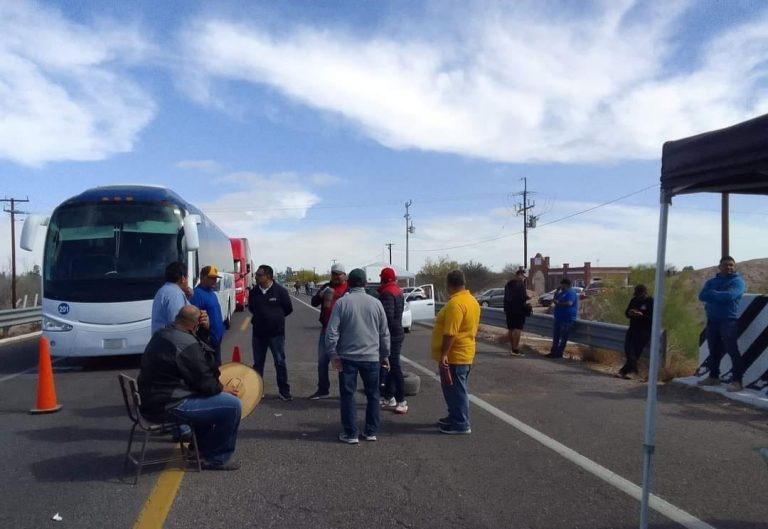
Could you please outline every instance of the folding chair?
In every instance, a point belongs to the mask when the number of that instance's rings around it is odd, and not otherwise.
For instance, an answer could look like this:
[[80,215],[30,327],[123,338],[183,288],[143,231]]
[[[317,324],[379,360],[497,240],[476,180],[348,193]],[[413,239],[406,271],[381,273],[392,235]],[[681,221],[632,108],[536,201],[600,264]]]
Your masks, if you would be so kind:
[[[197,471],[201,471],[201,463],[196,436],[193,427],[191,431],[192,439],[187,447],[184,442],[179,441],[180,455],[176,454],[174,449],[173,454],[160,458],[146,460],[147,443],[151,440],[159,437],[176,435],[181,438],[181,423],[177,421],[165,422],[153,422],[148,420],[139,412],[141,401],[136,380],[124,374],[120,374],[118,377],[128,417],[133,423],[130,433],[124,463],[124,468],[129,461],[137,467],[134,485],[138,483],[139,477],[144,466],[180,460],[186,463],[192,462],[196,463]],[[143,434],[141,451],[136,456],[131,452],[135,436]]]

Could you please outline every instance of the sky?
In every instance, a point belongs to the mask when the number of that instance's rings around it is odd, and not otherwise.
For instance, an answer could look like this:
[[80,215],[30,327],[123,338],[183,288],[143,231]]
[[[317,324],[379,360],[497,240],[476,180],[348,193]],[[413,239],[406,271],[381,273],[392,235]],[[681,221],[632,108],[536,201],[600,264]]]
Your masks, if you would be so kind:
[[[167,186],[204,211],[231,237],[249,237],[256,263],[326,272],[335,259],[349,268],[388,259],[387,243],[392,243],[392,262],[406,265],[406,201],[415,231],[409,236],[408,269],[418,271],[427,259],[473,260],[495,270],[524,261],[523,217],[517,214],[525,185],[538,226],[528,231],[528,256],[547,255],[553,265],[629,266],[656,262],[661,147],[667,141],[731,125],[768,112],[768,3],[760,1],[415,1],[153,1],[109,2],[81,0],[38,2],[0,0],[0,197],[29,199],[17,209],[46,216],[65,199],[98,185],[131,183]],[[720,196],[713,194],[675,196],[670,212],[667,262],[677,268],[713,266],[720,257]],[[768,198],[731,195],[730,252],[739,261],[768,256]],[[10,216],[0,216],[0,270],[10,270]],[[40,252],[17,252],[20,272],[41,261]]]

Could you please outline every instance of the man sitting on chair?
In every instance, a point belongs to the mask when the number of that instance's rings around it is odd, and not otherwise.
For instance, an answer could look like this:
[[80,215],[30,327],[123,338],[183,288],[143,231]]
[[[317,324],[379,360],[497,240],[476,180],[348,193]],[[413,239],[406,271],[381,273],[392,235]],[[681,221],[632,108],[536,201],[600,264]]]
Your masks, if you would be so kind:
[[231,458],[234,452],[241,415],[241,404],[236,389],[222,386],[219,380],[219,371],[214,362],[214,351],[195,335],[200,320],[200,310],[192,305],[185,305],[178,313],[173,324],[154,333],[143,354],[137,382],[141,399],[141,413],[149,419],[166,419],[169,415],[186,424],[190,424],[195,430],[203,468],[209,470],[236,470],[241,465]]

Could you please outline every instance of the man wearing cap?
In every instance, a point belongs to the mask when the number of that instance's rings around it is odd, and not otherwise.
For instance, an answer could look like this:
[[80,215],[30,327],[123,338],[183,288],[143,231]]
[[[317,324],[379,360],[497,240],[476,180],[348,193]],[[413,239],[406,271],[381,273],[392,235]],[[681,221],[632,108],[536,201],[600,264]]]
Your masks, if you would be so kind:
[[526,309],[530,307],[527,303],[529,298],[526,287],[525,281],[527,276],[524,269],[520,268],[505,286],[503,303],[510,344],[510,354],[514,356],[524,356],[524,354],[519,348],[519,344],[527,313]]
[[308,398],[313,401],[330,397],[330,385],[329,370],[330,359],[326,352],[325,338],[327,326],[333,308],[337,300],[347,293],[348,289],[346,273],[344,265],[340,263],[334,263],[331,269],[331,281],[323,285],[311,299],[311,306],[320,308],[319,320],[322,326],[318,343],[318,383],[317,390]]
[[578,315],[578,295],[571,287],[572,283],[570,279],[566,277],[561,280],[560,285],[553,297],[554,313],[553,340],[550,353],[545,356],[552,358],[559,359],[563,357],[569,334],[571,328]]
[[231,387],[223,387],[219,380],[219,370],[213,364],[213,350],[195,335],[200,322],[200,310],[193,305],[185,305],[179,311],[173,323],[155,333],[146,347],[141,359],[141,366],[137,381],[141,400],[140,412],[151,421],[166,422],[168,413],[195,428],[203,468],[207,470],[236,470],[241,465],[232,459],[241,417],[241,403],[237,396],[239,391]]
[[387,409],[393,409],[396,414],[405,414],[408,410],[408,405],[405,399],[403,374],[400,362],[400,355],[404,338],[404,330],[402,324],[402,316],[404,308],[404,295],[402,289],[396,284],[397,277],[393,268],[385,266],[380,273],[381,284],[378,289],[379,299],[385,311],[390,335],[390,348],[389,363],[390,367],[383,379],[383,396],[381,400],[381,407]]
[[390,340],[386,314],[380,301],[365,292],[366,276],[364,269],[355,268],[349,274],[349,293],[338,300],[333,308],[328,322],[325,339],[327,353],[339,375],[339,384],[341,419],[343,430],[338,437],[340,441],[349,444],[358,444],[359,431],[356,422],[356,408],[355,397],[358,373],[362,379],[367,401],[363,438],[368,441],[376,441],[379,425],[379,371],[381,366],[388,368]]
[[248,308],[252,315],[252,340],[254,364],[254,368],[263,378],[267,349],[271,351],[276,372],[279,395],[282,400],[287,401],[293,400],[289,387],[285,351],[285,318],[293,312],[292,304],[288,290],[273,281],[273,270],[272,266],[261,264],[255,272],[257,285],[251,291],[249,295]]
[[200,271],[200,281],[199,285],[195,287],[193,295],[189,302],[208,314],[210,333],[208,339],[208,343],[215,352],[215,367],[221,366],[221,344],[224,334],[224,324],[218,297],[215,290],[217,283],[221,277],[216,267],[212,265],[204,266]]

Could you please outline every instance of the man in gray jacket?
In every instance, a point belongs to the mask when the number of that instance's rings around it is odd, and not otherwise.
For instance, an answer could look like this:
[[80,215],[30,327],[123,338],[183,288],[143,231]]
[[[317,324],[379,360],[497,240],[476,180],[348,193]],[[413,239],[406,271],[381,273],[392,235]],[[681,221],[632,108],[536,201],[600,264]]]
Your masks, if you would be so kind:
[[362,437],[368,441],[376,441],[380,421],[379,412],[379,375],[380,365],[389,369],[390,336],[385,312],[380,301],[365,292],[366,273],[360,268],[351,271],[348,276],[349,292],[337,301],[332,311],[325,336],[326,351],[334,367],[339,373],[339,384],[341,415],[341,420],[344,431],[339,434],[339,440],[349,444],[357,444],[359,431],[356,422],[356,405],[355,399],[358,372],[362,380],[367,400],[365,424]]

